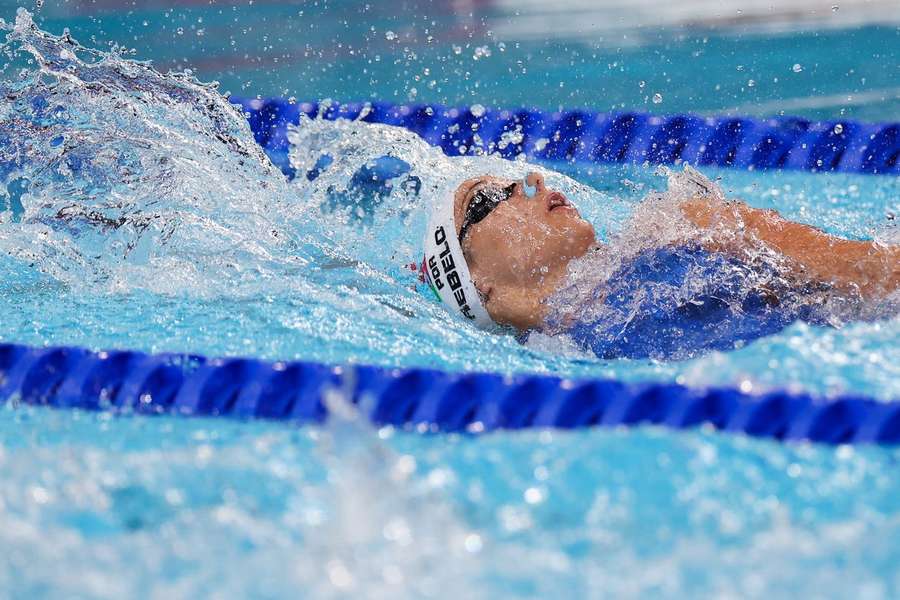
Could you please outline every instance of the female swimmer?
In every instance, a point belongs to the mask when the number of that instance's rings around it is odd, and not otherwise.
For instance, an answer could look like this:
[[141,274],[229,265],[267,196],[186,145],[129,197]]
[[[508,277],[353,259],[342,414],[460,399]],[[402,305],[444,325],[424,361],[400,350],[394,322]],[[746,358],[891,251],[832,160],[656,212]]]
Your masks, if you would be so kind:
[[863,314],[861,306],[895,307],[900,282],[900,246],[837,238],[804,224],[789,221],[772,210],[757,209],[740,202],[723,200],[713,184],[688,167],[684,174],[695,190],[665,218],[684,221],[680,239],[639,249],[628,256],[613,256],[622,249],[598,242],[594,230],[562,192],[548,188],[540,174],[531,172],[524,180],[512,181],[489,176],[473,178],[447,189],[433,211],[426,235],[422,273],[437,296],[454,311],[483,327],[496,324],[514,327],[523,339],[533,332],[568,335],[581,347],[603,358],[683,359],[712,349],[727,350],[776,332],[796,321],[832,325],[842,316]]

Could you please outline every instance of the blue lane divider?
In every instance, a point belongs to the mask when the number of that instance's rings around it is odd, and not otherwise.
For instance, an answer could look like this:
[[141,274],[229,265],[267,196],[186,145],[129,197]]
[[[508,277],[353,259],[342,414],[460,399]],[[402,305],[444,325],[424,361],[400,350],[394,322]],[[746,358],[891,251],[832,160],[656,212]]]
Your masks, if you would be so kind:
[[867,443],[900,444],[900,402],[885,403],[862,397],[846,396],[827,400],[779,391],[755,396],[730,388],[695,389],[675,384],[629,384],[608,380],[569,380],[543,375],[505,377],[497,374],[451,373],[427,369],[396,369],[368,366],[335,367],[303,362],[275,363],[243,358],[217,359],[175,354],[151,355],[130,351],[92,352],[75,347],[36,348],[0,343],[0,401],[55,407],[157,414],[254,418],[320,423],[328,416],[324,397],[331,389],[343,394],[375,423],[433,432],[477,432],[535,427],[574,428],[593,426],[627,426],[648,423],[679,429],[707,424],[721,430],[780,440],[806,440],[830,444]]
[[332,120],[342,118],[389,124],[407,128],[450,155],[494,153],[509,159],[521,154],[531,159],[550,161],[673,164],[681,161],[700,166],[734,167],[744,169],[795,169],[819,172],[847,172],[900,175],[900,123],[871,124],[842,120],[817,122],[791,117],[757,119],[731,116],[703,117],[692,115],[659,116],[633,112],[605,113],[577,110],[550,113],[533,110],[497,110],[478,107],[451,108],[435,105],[394,105],[386,103],[340,103],[290,102],[281,98],[243,100],[232,98],[245,111],[256,140],[288,177],[296,176],[288,161],[287,125],[299,123],[300,114]]

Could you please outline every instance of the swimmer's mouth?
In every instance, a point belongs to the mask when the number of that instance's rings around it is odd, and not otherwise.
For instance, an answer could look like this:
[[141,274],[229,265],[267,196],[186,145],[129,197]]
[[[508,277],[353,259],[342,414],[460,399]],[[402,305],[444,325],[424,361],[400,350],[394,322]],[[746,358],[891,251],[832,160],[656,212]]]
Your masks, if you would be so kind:
[[565,208],[574,209],[574,206],[568,201],[564,195],[559,192],[553,192],[548,194],[546,199],[547,211],[551,212],[556,209],[561,208]]

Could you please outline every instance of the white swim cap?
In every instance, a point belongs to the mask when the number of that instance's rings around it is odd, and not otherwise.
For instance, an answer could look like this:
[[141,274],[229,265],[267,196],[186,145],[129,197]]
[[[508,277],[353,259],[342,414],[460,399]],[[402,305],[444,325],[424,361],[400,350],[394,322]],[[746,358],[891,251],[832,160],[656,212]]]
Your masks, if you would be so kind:
[[426,281],[442,303],[452,311],[475,323],[478,327],[487,327],[494,324],[482,302],[469,271],[463,252],[457,237],[454,214],[455,195],[459,184],[445,186],[439,193],[433,207],[429,220],[424,241],[424,259],[421,269]]

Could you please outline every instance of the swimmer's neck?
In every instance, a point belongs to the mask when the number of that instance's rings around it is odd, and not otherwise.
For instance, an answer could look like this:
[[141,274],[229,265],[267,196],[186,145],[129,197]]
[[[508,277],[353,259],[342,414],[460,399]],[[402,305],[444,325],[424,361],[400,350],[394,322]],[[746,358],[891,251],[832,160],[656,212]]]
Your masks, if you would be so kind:
[[574,256],[542,274],[530,286],[524,286],[511,290],[505,290],[503,294],[505,313],[503,321],[521,331],[525,331],[541,329],[554,308],[550,302],[551,297],[564,285],[569,274],[569,265],[574,261],[600,249],[602,244],[597,243],[589,248],[579,255]]

